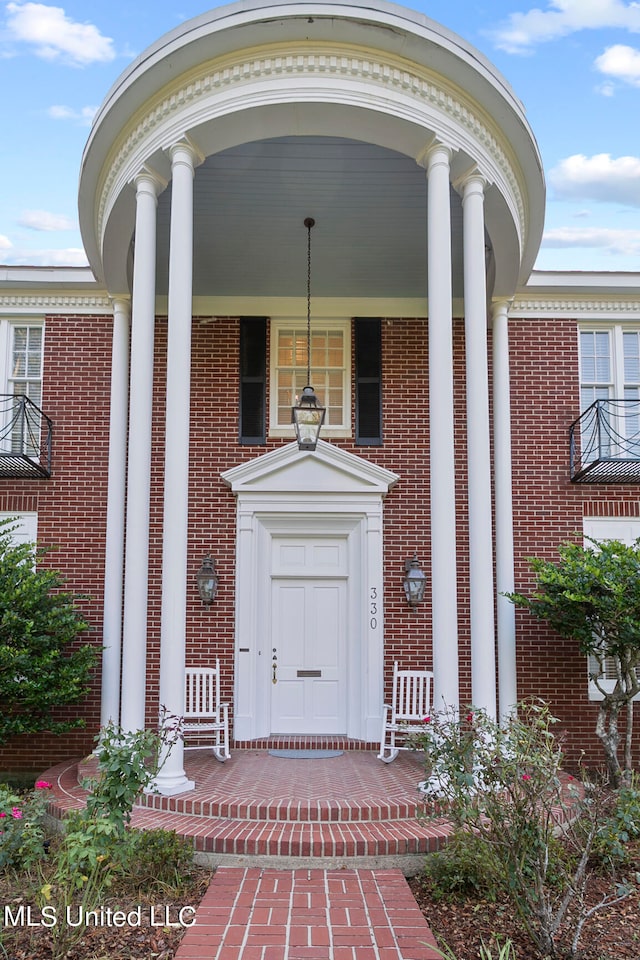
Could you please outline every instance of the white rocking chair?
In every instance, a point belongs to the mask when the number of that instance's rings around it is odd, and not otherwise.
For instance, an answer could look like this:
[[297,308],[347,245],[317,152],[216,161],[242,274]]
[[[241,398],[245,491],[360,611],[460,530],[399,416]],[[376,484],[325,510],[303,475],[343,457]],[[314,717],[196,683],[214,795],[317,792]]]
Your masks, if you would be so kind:
[[398,744],[398,739],[406,741],[407,736],[424,731],[424,719],[429,715],[431,707],[431,690],[433,673],[429,671],[398,670],[398,662],[394,663],[392,698],[392,705],[384,705],[380,752],[377,757],[384,762],[389,763],[396,759],[401,749],[412,749],[404,742]]
[[200,742],[187,746],[186,741],[191,739],[200,741],[213,740],[213,754],[219,761],[223,762],[230,758],[229,745],[229,722],[228,718],[229,704],[220,702],[220,662],[216,657],[215,668],[187,667],[185,671],[185,709],[183,727],[185,742],[185,749],[196,749],[209,744]]

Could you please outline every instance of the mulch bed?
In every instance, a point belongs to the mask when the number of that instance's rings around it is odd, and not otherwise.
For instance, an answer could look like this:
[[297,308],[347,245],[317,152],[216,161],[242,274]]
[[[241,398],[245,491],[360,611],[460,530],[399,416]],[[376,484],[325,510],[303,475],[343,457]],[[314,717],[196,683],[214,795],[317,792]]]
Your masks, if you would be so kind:
[[[545,960],[544,955],[538,951],[526,932],[512,904],[507,899],[493,903],[484,899],[437,900],[431,895],[429,883],[418,877],[410,881],[414,895],[428,923],[441,944],[446,943],[458,960],[478,960],[482,943],[494,947],[493,957],[497,957],[496,934],[502,943],[507,939],[513,940],[517,960]],[[582,960],[640,960],[640,892],[636,891],[618,904],[597,912],[586,923],[580,940],[578,957]],[[593,902],[597,901],[612,885],[595,874],[590,881],[590,895]]]

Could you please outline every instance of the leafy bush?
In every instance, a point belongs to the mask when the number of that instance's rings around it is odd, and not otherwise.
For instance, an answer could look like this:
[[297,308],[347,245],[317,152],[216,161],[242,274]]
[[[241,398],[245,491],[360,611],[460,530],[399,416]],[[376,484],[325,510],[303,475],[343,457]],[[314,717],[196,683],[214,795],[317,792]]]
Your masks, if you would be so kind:
[[484,841],[466,830],[454,830],[443,849],[427,856],[424,869],[424,878],[429,881],[430,894],[436,900],[446,900],[463,899],[474,896],[494,902],[505,892],[506,884],[503,871]]
[[138,888],[144,886],[147,891],[165,887],[175,888],[180,886],[184,878],[189,878],[193,865],[193,846],[191,840],[178,836],[175,831],[160,829],[150,830],[131,830],[127,836],[126,860],[124,866],[124,872],[127,882]]
[[57,706],[75,704],[86,696],[89,688],[89,675],[98,655],[92,645],[75,643],[88,626],[77,608],[75,597],[62,590],[63,580],[57,571],[38,565],[45,552],[28,543],[15,543],[11,535],[16,522],[0,520],[0,745],[14,735],[47,730],[57,733],[85,725],[81,717],[62,719],[54,713]]
[[551,730],[555,721],[544,702],[524,702],[504,724],[497,723],[481,711],[470,710],[462,717],[451,711],[425,719],[424,732],[413,741],[424,750],[427,778],[421,787],[439,817],[444,812],[455,828],[473,833],[479,844],[484,844],[488,861],[497,863],[514,905],[543,956],[556,958],[564,947],[575,956],[584,923],[595,911],[627,896],[630,890],[615,886],[596,904],[587,908],[585,894],[589,877],[587,867],[603,824],[611,814],[612,792],[597,783],[581,784],[563,772],[562,746]]
[[34,789],[30,793],[18,794],[5,785],[0,784],[0,868],[13,867],[20,869],[28,869],[45,856],[45,837],[43,821],[47,803],[50,784],[44,781],[37,781]]
[[598,832],[594,846],[594,854],[606,864],[624,863],[629,860],[628,843],[640,839],[640,785],[634,776],[629,785],[625,785],[618,790],[613,799],[613,808],[610,814],[603,822]]

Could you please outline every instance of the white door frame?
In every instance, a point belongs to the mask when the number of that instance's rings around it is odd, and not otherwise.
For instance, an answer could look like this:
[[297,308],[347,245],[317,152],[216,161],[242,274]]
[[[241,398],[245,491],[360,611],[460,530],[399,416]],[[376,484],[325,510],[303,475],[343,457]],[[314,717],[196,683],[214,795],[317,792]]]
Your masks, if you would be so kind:
[[295,442],[224,473],[223,477],[237,497],[236,600],[234,731],[235,740],[252,740],[270,735],[270,630],[263,625],[270,624],[272,536],[277,535],[322,535],[345,537],[347,541],[349,697],[346,735],[373,743],[379,738],[382,711],[384,635],[383,622],[383,497],[398,478],[392,473],[320,440],[315,453],[300,452]]

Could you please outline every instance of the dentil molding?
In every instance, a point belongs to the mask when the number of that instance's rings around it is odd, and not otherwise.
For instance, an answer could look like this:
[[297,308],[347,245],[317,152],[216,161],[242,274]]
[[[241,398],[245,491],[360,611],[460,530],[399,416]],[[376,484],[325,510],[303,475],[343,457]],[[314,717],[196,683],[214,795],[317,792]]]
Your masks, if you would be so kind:
[[[369,104],[375,108],[376,98],[383,90],[386,101],[389,91],[398,98],[398,115],[420,123],[426,109],[444,120],[449,130],[463,130],[470,142],[482,147],[499,173],[503,188],[507,186],[516,209],[521,237],[525,234],[526,213],[520,184],[506,151],[500,142],[497,128],[474,107],[472,100],[434,74],[407,61],[372,51],[366,53],[352,45],[306,43],[299,41],[294,52],[281,44],[251,52],[244,50],[206,65],[182,78],[159,98],[150,102],[147,108],[125,135],[110,163],[102,188],[98,212],[98,235],[102,236],[105,212],[115,200],[113,191],[119,192],[135,173],[130,167],[142,164],[153,152],[166,146],[166,129],[176,123],[176,140],[190,128],[211,118],[254,106],[290,101],[290,95],[283,90],[274,91],[274,84],[284,78],[290,79],[289,89],[295,90],[299,79],[312,78],[334,82],[324,88],[327,101],[362,106],[362,96],[354,97],[348,92],[351,81],[368,85],[374,93]],[[216,95],[257,84],[264,84],[264,90],[249,92],[243,100],[238,95],[228,98],[225,104],[212,102]],[[409,96],[421,107],[414,115],[399,104]],[[335,80],[338,76],[345,82],[336,90]]]

